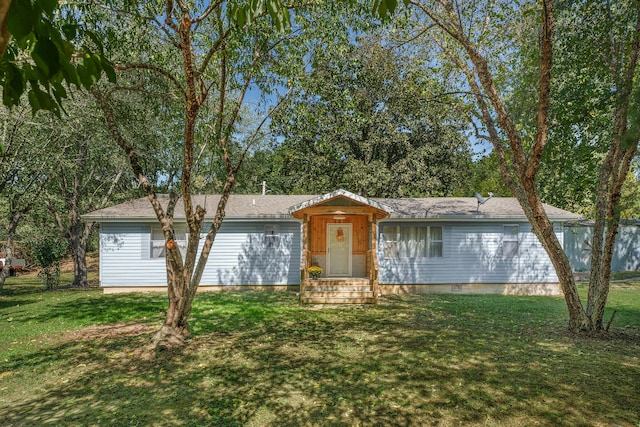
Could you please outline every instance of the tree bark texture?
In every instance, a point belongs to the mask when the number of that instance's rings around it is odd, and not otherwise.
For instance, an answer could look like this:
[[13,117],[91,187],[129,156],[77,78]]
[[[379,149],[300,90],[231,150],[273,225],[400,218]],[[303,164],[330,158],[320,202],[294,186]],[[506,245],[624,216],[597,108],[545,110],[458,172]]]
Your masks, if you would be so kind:
[[10,265],[13,258],[13,244],[15,237],[16,230],[20,219],[20,215],[13,215],[10,220],[8,225],[7,234],[7,242],[5,252],[5,262],[4,266],[0,272],[0,295],[2,294],[3,288],[7,277],[9,277],[10,271],[9,265]]
[[[628,130],[630,102],[637,71],[638,59],[640,52],[640,2],[635,2],[635,32],[632,33],[631,40],[622,40],[611,49],[609,61],[611,74],[615,83],[616,97],[612,123],[611,140],[607,154],[600,168],[596,200],[595,221],[591,246],[591,269],[586,313],[592,321],[594,330],[603,330],[604,311],[610,288],[611,263],[620,221],[619,205],[622,187],[638,148],[637,134],[632,144],[624,145],[623,139]],[[627,55],[623,54],[625,42],[629,42],[630,50]]]
[[[489,137],[498,156],[503,180],[519,202],[536,235],[547,253],[554,267],[564,294],[569,314],[569,330],[590,329],[590,322],[586,315],[579,296],[569,261],[554,231],[554,226],[546,214],[536,186],[535,180],[547,140],[553,49],[553,33],[554,25],[552,0],[543,0],[542,5],[542,26],[541,55],[538,86],[538,105],[536,119],[536,137],[527,153],[524,144],[515,124],[511,118],[495,85],[489,64],[477,46],[469,39],[467,31],[453,9],[453,4],[446,2],[442,3],[444,10],[441,15],[426,6],[418,6],[441,29],[458,43],[464,50],[473,67],[467,66],[467,62],[458,58],[455,54],[450,54],[451,59],[463,70],[480,109],[483,123],[487,126]],[[501,136],[498,127],[505,133],[506,143]]]

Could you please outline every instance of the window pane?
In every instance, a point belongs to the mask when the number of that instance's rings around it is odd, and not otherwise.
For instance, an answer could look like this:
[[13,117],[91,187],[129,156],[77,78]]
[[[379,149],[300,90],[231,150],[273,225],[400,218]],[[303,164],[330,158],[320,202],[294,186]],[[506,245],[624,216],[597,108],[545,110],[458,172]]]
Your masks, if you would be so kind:
[[503,256],[506,258],[514,257],[518,255],[519,237],[519,225],[503,225],[503,240],[502,244],[503,248]]
[[399,250],[396,238],[397,240],[398,226],[385,226],[383,229],[383,255],[385,259],[393,259],[398,258],[399,254]]
[[504,243],[503,241],[503,256],[508,258],[517,256],[518,254],[518,242],[509,241],[505,241]]
[[429,250],[429,257],[442,257],[442,249],[443,247],[442,242],[431,242]]
[[264,248],[278,248],[280,242],[279,229],[279,225],[265,225],[263,239],[263,244]]

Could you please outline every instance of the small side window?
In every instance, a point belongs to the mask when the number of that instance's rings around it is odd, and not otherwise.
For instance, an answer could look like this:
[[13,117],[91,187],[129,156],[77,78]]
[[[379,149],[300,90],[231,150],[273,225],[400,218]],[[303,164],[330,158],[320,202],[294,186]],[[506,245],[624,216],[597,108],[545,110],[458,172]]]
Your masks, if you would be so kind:
[[[150,258],[162,258],[166,257],[166,244],[163,232],[160,225],[151,225],[151,237]],[[174,227],[175,241],[184,258],[186,254],[187,240],[187,234],[184,228]]]
[[166,252],[165,241],[163,233],[161,227],[158,225],[151,225],[151,249],[150,258],[162,258],[166,257]]
[[518,256],[519,248],[519,225],[503,225],[503,238],[502,243],[503,257],[510,258]]
[[264,226],[263,245],[265,249],[273,249],[278,248],[280,243],[279,225],[268,224]]

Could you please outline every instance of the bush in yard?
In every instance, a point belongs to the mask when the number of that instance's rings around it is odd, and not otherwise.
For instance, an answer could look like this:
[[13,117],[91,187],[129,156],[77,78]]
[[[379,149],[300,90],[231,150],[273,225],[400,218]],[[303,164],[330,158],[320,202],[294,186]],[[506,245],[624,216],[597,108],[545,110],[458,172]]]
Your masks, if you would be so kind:
[[55,289],[59,286],[60,266],[60,262],[67,252],[68,246],[64,240],[58,237],[53,237],[49,236],[37,242],[33,250],[33,254],[36,262],[42,269],[39,274],[42,279],[47,290]]

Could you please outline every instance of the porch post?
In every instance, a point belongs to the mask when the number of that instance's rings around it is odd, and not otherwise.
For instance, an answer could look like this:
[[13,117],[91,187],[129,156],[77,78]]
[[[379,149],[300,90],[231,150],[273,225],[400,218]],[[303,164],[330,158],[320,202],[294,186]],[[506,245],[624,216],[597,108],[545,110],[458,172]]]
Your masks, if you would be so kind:
[[378,301],[378,242],[377,238],[378,232],[378,223],[375,215],[372,215],[371,226],[371,263],[372,267],[371,269],[373,274],[371,278],[373,285],[373,298],[377,305]]
[[308,269],[310,265],[309,238],[309,215],[304,213],[303,217],[302,238],[302,247],[301,260],[300,269],[301,267],[300,276],[300,287],[299,298],[301,302],[305,292],[305,285],[308,278]]
[[379,290],[378,287],[378,273],[377,250],[377,222],[375,214],[368,214],[369,221],[370,239],[370,247],[368,253],[368,262],[369,266],[368,271],[374,298],[374,300],[377,304]]

